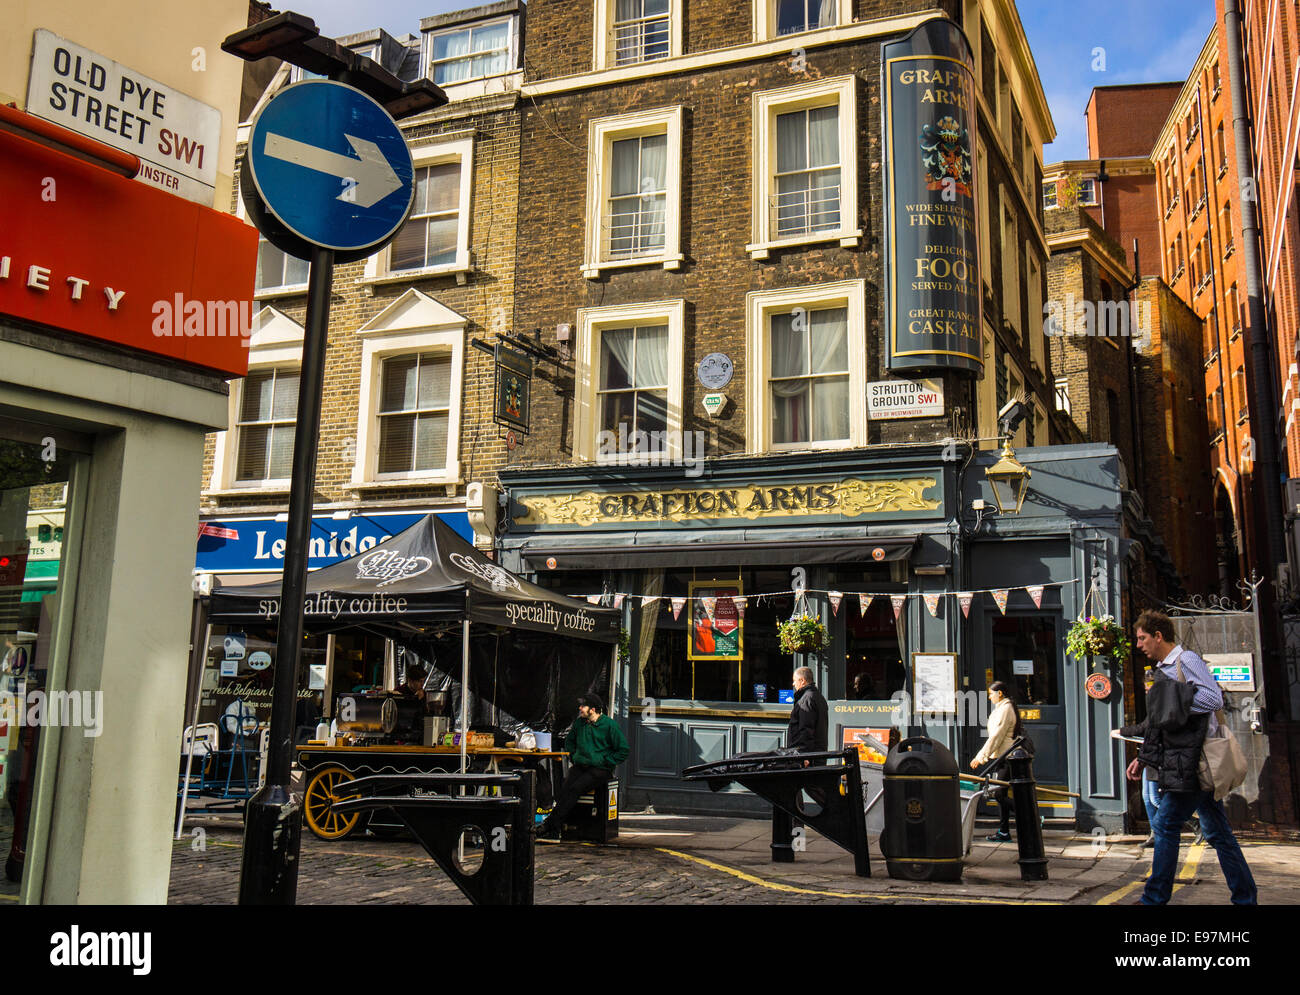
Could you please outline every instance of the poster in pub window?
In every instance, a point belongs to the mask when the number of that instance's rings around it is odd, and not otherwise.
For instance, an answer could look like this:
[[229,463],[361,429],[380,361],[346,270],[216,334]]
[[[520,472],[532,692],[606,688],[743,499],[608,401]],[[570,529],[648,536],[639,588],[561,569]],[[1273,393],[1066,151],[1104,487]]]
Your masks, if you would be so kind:
[[688,659],[695,660],[741,661],[743,652],[743,623],[734,599],[743,593],[740,580],[726,582],[714,581],[689,583],[691,620]]

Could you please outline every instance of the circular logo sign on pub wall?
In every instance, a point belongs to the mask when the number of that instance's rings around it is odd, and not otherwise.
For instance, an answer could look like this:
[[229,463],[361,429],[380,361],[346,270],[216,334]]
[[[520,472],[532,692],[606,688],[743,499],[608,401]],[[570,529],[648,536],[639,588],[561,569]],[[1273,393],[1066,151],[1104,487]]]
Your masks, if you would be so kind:
[[291,233],[318,247],[346,252],[380,248],[405,222],[414,194],[414,170],[409,150],[397,124],[382,106],[362,92],[339,82],[313,79],[291,85],[266,104],[253,122],[246,160],[255,191],[269,212]]

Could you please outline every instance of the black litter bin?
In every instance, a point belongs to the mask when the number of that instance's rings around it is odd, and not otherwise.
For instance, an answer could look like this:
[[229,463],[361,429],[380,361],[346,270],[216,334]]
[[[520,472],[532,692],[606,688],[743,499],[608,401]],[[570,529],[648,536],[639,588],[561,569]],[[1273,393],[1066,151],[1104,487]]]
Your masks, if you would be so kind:
[[881,844],[889,875],[894,878],[919,881],[959,881],[962,875],[963,856],[958,765],[952,753],[940,743],[927,737],[914,737],[902,741],[890,750],[883,768],[884,792],[884,827]]

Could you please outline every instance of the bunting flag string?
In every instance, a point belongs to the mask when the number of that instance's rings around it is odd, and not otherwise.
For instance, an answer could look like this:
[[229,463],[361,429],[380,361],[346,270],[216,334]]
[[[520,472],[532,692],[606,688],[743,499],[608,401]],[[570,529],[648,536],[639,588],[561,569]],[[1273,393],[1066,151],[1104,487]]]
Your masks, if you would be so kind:
[[701,599],[707,616],[710,621],[714,621],[717,602],[717,596],[706,596]]
[[671,597],[671,604],[674,620],[678,619],[687,599],[686,597],[678,596]]
[[938,607],[941,593],[928,593],[922,595],[923,601],[927,609],[932,617],[938,617]]
[[[857,596],[860,610],[864,615],[875,598],[888,597],[897,614],[907,599],[921,597],[929,610],[932,598],[937,610],[938,598],[955,597],[967,618],[974,595],[991,594],[1003,613],[1011,590],[1024,590],[1037,607],[1041,609],[1043,593],[1049,587],[1060,588],[1078,581],[1078,577],[1065,581],[1011,587],[928,593],[918,592],[849,592]],[[808,588],[800,591],[790,590],[759,592],[746,596],[731,597],[743,617],[744,607],[751,598],[759,605],[770,604],[774,598],[794,596],[798,598],[813,595],[826,595],[835,615],[846,593],[841,591]],[[613,607],[620,608],[626,598],[638,599],[641,607],[645,609],[664,598],[660,595],[614,594],[575,595],[593,605],[600,605],[606,597],[612,597]],[[668,599],[678,612],[689,601],[701,600],[710,616],[716,607],[717,596],[702,596],[691,597],[678,595]]]
[[738,617],[743,620],[745,615],[747,600],[747,596],[735,596],[731,599],[736,607]]

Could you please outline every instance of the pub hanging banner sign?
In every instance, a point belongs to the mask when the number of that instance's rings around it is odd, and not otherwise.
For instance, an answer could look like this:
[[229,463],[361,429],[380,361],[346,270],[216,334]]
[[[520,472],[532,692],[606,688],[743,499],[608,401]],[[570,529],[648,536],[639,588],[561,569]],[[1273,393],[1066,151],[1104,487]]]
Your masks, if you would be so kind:
[[975,175],[976,98],[971,55],[961,30],[945,19],[935,19],[922,24],[903,39],[883,46],[886,183],[884,202],[886,214],[887,323],[890,371],[951,369],[982,373],[980,350],[980,278],[976,184],[984,179]]
[[533,364],[531,357],[498,344],[494,347],[495,381],[494,422],[527,435],[530,427],[530,393]]

